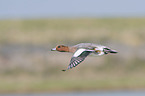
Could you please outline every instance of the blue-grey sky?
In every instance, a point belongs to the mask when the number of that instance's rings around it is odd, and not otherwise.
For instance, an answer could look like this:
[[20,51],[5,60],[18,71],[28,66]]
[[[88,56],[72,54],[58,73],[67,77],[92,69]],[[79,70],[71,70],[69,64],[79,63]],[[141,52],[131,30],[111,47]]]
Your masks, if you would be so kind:
[[145,0],[0,0],[0,19],[13,19],[20,18],[53,18],[78,17],[145,17]]

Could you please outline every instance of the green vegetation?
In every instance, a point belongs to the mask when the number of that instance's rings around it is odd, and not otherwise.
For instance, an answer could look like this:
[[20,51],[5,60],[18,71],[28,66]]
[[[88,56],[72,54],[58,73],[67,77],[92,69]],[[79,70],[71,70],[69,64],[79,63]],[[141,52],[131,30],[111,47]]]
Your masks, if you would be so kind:
[[123,19],[57,19],[31,20],[5,20],[0,22],[0,33],[2,34],[0,38],[0,42],[7,43],[21,43],[46,44],[50,43],[53,44],[59,42],[64,43],[65,41],[70,42],[76,43],[81,42],[89,42],[93,41],[95,42],[99,41],[105,42],[108,40],[124,43],[131,45],[137,45],[141,43],[143,43],[145,36],[145,29],[144,24],[145,26],[145,20],[144,18],[140,19],[133,19],[125,18]]
[[[58,92],[79,91],[102,90],[119,90],[123,89],[134,90],[145,89],[145,75],[144,77],[145,69],[145,55],[144,51],[145,45],[145,18],[128,18],[96,19],[87,19],[51,19],[29,20],[1,20],[0,23],[0,87],[0,93],[21,93],[44,92]],[[62,44],[71,45],[80,43],[85,42],[100,43],[108,46],[120,52],[115,55],[110,55],[99,57],[87,57],[86,60],[76,67],[63,73],[61,70],[66,68],[69,63],[72,54],[66,53],[55,52],[51,52],[50,49],[58,44]]]

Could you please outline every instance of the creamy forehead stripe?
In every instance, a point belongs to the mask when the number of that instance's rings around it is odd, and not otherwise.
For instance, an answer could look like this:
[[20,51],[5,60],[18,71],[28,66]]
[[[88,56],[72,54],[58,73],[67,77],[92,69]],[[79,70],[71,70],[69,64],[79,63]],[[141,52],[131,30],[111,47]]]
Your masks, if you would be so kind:
[[81,55],[82,52],[86,50],[87,49],[79,49],[74,53],[73,57],[79,57],[77,56]]

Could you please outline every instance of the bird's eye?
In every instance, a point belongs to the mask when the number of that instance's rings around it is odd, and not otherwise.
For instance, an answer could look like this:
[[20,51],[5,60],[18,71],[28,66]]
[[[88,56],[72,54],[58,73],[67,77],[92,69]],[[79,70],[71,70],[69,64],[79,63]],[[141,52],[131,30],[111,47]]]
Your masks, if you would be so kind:
[[57,47],[60,48],[60,46]]

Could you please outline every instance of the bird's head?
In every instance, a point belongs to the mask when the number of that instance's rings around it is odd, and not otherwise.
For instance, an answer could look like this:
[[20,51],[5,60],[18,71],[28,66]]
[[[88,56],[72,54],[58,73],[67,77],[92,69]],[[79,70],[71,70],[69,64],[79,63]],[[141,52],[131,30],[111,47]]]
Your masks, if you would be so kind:
[[51,51],[55,51],[64,52],[69,52],[69,50],[68,46],[62,45],[57,45],[56,47],[51,49]]

